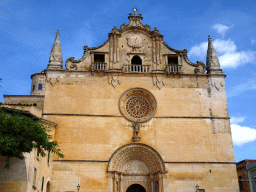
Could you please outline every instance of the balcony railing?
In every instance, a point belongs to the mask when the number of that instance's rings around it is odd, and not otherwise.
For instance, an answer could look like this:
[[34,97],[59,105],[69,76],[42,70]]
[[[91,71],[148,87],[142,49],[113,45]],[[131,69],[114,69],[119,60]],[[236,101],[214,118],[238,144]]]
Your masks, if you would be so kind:
[[150,73],[151,71],[151,66],[149,65],[123,65],[123,72],[132,73]]
[[91,71],[96,71],[94,70],[101,71],[106,71],[106,65],[108,64],[104,63],[101,63],[95,62],[91,64]]
[[169,73],[181,73],[182,71],[182,65],[168,65],[166,68],[166,72]]

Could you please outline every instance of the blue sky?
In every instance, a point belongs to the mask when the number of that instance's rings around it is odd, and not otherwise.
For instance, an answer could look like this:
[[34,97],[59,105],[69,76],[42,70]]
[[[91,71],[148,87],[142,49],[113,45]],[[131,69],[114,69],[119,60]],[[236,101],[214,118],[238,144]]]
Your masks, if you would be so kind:
[[122,23],[128,23],[128,15],[135,5],[138,9],[138,13],[142,13],[144,24],[149,24],[152,28],[157,27],[160,33],[164,35],[164,41],[171,47],[182,51],[185,47],[188,51],[189,59],[193,62],[199,60],[206,63],[207,35],[211,35],[218,56],[223,70],[226,75],[226,87],[229,111],[236,161],[247,159],[256,159],[256,111],[255,107],[256,83],[256,4],[255,0],[233,1],[207,1],[203,0],[185,1],[127,0],[75,1],[60,1],[46,0],[42,1],[30,0],[0,0],[0,52],[1,64],[0,75],[2,79],[0,91],[0,102],[4,101],[3,94],[16,95],[30,95],[31,80],[29,75],[44,70],[47,66],[51,49],[53,44],[57,29],[59,29],[64,61],[70,57],[81,58],[84,44],[91,47],[100,45],[107,40],[108,34],[115,25],[119,28]]

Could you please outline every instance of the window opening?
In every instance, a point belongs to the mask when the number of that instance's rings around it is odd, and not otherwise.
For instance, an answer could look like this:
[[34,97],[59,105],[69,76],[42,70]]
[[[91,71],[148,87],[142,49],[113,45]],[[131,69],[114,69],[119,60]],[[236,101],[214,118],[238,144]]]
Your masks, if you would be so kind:
[[105,61],[105,55],[99,54],[94,54],[94,62],[104,63]]
[[42,178],[42,182],[41,191],[43,191],[44,183],[44,175]]
[[37,106],[37,104],[35,103],[33,103],[33,106]]
[[134,72],[142,71],[138,68],[142,67],[137,65],[142,65],[142,61],[140,57],[138,56],[134,56],[131,60],[131,64],[136,66],[131,66],[131,71],[136,71]]
[[178,57],[168,57],[168,65],[178,65]]
[[134,65],[142,65],[142,61],[140,57],[138,56],[134,56],[131,61],[131,64]]
[[42,84],[38,84],[38,90],[42,90]]
[[35,91],[35,85],[33,85],[32,90],[33,91]]
[[50,160],[50,150],[48,153],[47,163],[49,164]]
[[35,187],[36,183],[37,170],[38,169],[34,168],[34,175],[33,184]]

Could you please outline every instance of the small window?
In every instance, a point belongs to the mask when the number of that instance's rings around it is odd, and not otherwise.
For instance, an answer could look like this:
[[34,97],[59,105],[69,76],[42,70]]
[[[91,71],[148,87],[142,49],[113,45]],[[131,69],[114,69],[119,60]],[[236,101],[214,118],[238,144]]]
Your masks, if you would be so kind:
[[44,177],[42,177],[42,182],[41,191],[43,191],[44,183]]
[[168,57],[168,65],[178,65],[178,57]]
[[94,62],[104,63],[105,61],[105,55],[98,54],[94,54]]
[[35,85],[33,85],[32,90],[33,91],[35,91]]
[[38,169],[34,168],[34,175],[33,184],[35,187],[36,183],[37,171],[37,170]]
[[38,84],[38,90],[42,90],[42,84]]
[[33,106],[37,106],[37,104],[35,103],[33,103]]
[[50,150],[48,153],[47,163],[49,164],[50,160]]

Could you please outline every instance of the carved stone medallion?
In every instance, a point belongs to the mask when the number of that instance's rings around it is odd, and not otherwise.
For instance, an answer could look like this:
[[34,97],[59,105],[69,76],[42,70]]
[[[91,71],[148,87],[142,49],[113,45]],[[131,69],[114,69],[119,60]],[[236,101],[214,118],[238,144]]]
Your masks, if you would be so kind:
[[121,113],[129,120],[135,122],[145,122],[151,119],[155,113],[156,111],[156,100],[154,96],[148,91],[142,88],[132,88],[123,93],[119,101],[119,105]]
[[144,42],[145,38],[144,40],[139,34],[133,34],[132,36],[128,37],[127,36],[127,41],[128,45],[134,48],[140,48],[144,46]]

